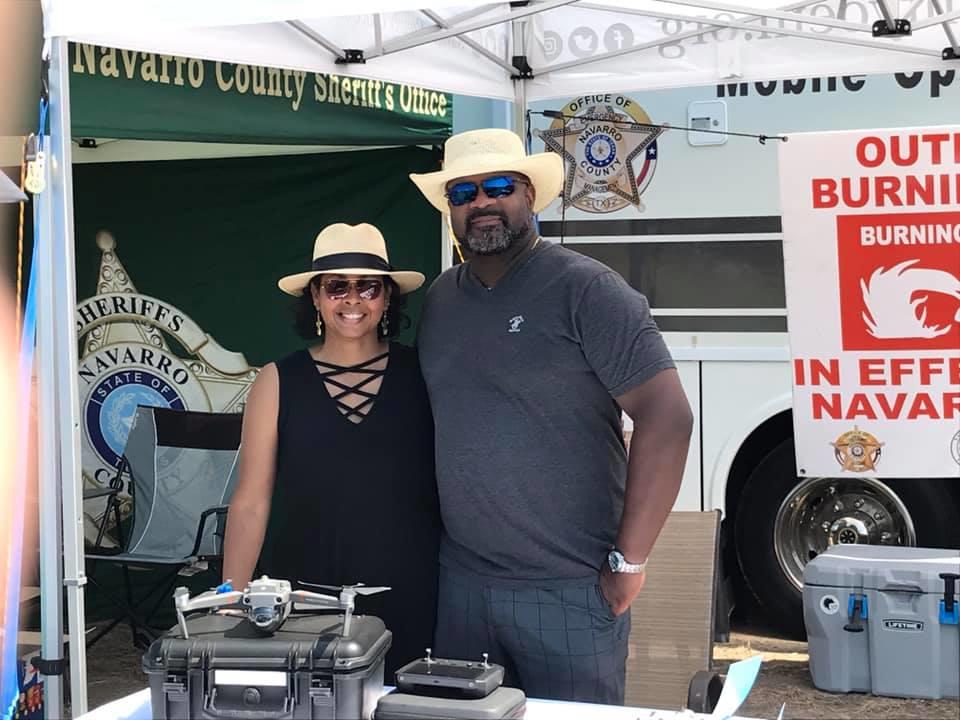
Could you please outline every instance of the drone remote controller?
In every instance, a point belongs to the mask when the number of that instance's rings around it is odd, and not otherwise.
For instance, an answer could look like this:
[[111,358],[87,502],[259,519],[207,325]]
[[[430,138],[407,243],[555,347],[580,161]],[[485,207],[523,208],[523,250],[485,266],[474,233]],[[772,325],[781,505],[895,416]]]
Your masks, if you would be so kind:
[[488,654],[483,652],[483,661],[469,661],[432,658],[431,649],[427,648],[425,657],[411,662],[396,671],[396,686],[399,691],[415,694],[419,691],[443,689],[457,691],[465,697],[472,698],[484,698],[503,684],[504,668],[500,665],[488,662]]

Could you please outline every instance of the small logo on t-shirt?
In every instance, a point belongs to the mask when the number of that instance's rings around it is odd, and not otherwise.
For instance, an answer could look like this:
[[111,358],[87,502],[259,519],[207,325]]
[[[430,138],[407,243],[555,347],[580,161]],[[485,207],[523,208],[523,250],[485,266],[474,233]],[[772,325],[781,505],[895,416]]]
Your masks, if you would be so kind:
[[509,327],[508,332],[513,333],[520,333],[520,326],[524,321],[523,315],[518,315],[513,317],[509,321]]

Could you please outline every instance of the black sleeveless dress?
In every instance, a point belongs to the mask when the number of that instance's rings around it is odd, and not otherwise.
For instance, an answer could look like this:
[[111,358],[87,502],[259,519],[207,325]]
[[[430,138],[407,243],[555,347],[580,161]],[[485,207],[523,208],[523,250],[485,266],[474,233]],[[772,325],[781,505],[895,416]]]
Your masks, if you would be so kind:
[[302,582],[336,585],[359,583],[390,586],[390,592],[356,598],[356,613],[379,616],[393,634],[393,643],[387,657],[385,682],[392,685],[395,669],[424,654],[424,648],[432,646],[436,613],[438,552],[440,521],[434,466],[433,420],[415,349],[391,343],[388,361],[379,392],[362,421],[356,424],[340,412],[308,350],[298,351],[278,361],[279,387],[278,443],[271,515],[258,572],[290,581],[295,589]]

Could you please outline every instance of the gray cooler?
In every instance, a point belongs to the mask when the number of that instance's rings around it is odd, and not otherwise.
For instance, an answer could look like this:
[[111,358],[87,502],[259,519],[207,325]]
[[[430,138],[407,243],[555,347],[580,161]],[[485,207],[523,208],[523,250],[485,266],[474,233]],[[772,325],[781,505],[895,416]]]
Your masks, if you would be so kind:
[[928,698],[960,697],[960,550],[860,545],[833,546],[806,565],[804,573],[803,606],[809,649],[809,666],[815,687],[834,692],[866,692],[881,696]]

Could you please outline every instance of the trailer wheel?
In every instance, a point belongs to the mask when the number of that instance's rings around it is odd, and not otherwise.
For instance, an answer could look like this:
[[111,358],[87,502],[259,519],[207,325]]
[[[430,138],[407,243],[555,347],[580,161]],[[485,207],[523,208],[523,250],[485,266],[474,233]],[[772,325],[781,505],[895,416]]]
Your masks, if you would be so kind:
[[788,635],[800,638],[804,636],[801,590],[803,567],[818,554],[833,544],[878,544],[950,548],[960,547],[960,526],[954,521],[960,511],[957,501],[956,481],[929,479],[878,480],[862,477],[796,478],[793,439],[780,444],[762,460],[748,478],[738,502],[734,528],[737,558],[747,585],[762,607],[770,623]]

